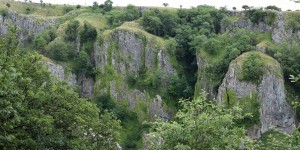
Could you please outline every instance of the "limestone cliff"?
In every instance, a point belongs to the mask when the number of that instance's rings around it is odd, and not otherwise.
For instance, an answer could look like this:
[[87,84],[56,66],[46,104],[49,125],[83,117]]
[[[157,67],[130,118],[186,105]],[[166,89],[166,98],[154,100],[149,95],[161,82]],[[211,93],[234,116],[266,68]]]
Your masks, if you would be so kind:
[[[227,15],[232,16],[239,17],[239,19],[238,19],[231,24],[232,28],[241,28],[262,32],[269,32],[271,33],[272,41],[276,44],[281,44],[285,42],[296,42],[295,39],[300,39],[300,30],[293,31],[292,29],[288,29],[286,26],[286,17],[288,14],[284,12],[279,12],[275,11],[276,15],[276,21],[271,25],[269,25],[263,22],[255,23],[252,22],[246,17],[244,12],[231,12]],[[226,29],[226,27],[222,26],[221,29],[223,33]]]
[[53,18],[49,17],[45,18],[36,16],[30,16],[19,14],[15,12],[9,10],[7,16],[1,16],[0,19],[0,36],[5,34],[9,31],[7,25],[11,25],[16,27],[20,30],[18,36],[20,40],[20,44],[21,46],[27,42],[27,40],[29,40],[36,34],[43,31],[43,30],[55,27],[59,24],[59,20],[57,18]]
[[[274,127],[278,129],[283,132],[291,133],[295,126],[295,121],[293,109],[289,105],[286,101],[284,86],[284,82],[282,73],[280,65],[277,61],[270,57],[262,53],[258,52],[249,52],[243,54],[230,63],[229,69],[221,85],[218,90],[217,102],[224,104],[228,91],[232,91],[237,99],[241,100],[245,97],[252,97],[256,94],[260,106],[259,110],[261,127],[256,128],[250,131],[255,133],[247,133],[253,137],[259,137],[261,134],[266,132]],[[265,65],[264,70],[265,70],[260,83],[256,84],[244,81],[240,79],[241,69],[242,63],[245,58],[252,53],[259,53],[264,60]]]
[[[160,76],[168,77],[176,72],[169,61],[168,58],[162,39],[149,34],[137,27],[132,27],[137,25],[135,22],[130,22],[112,31],[104,31],[103,36],[102,43],[95,45],[95,59],[96,67],[99,72],[95,86],[95,94],[109,93],[111,97],[118,101],[118,102],[128,104],[129,108],[137,112],[141,118],[154,118],[157,116],[164,119],[170,119],[169,109],[164,110],[162,98],[158,95],[154,96],[150,96],[149,92],[145,89],[143,90],[136,87],[130,87],[127,80],[129,77],[138,79],[141,78],[141,74],[153,74],[157,71],[160,71]],[[166,85],[168,81],[163,81],[162,86]],[[159,94],[159,91],[155,92]]]

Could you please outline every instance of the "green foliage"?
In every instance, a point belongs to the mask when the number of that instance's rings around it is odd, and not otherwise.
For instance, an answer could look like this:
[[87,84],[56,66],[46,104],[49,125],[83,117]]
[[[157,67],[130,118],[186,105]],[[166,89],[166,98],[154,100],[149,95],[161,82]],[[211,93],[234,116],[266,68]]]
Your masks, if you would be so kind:
[[63,14],[65,14],[73,10],[74,8],[71,6],[67,6],[66,4],[63,8]]
[[12,32],[6,37],[0,39],[0,95],[1,99],[0,103],[1,111],[0,124],[1,128],[0,133],[0,149],[116,149],[115,143],[118,137],[119,122],[110,114],[105,112],[100,114],[96,105],[91,103],[85,99],[79,98],[79,94],[75,93],[73,88],[65,83],[57,81],[51,78],[47,69],[43,67],[43,62],[40,55],[30,53],[21,56],[17,48],[16,32],[10,28]]
[[248,143],[247,147],[249,147],[249,149],[265,150],[270,149],[281,149],[296,150],[300,148],[300,140],[299,142],[300,137],[300,133],[299,131],[295,131],[290,135],[284,134],[279,132],[275,130],[276,131],[270,131],[264,135],[262,136],[262,140],[260,141],[254,142],[250,144]]
[[285,19],[286,19],[286,28],[291,29],[292,29],[293,32],[297,31],[295,30],[300,30],[300,19],[298,14],[296,13],[290,13],[292,14],[288,14]]
[[100,95],[96,97],[92,100],[96,103],[100,110],[107,110],[112,113],[119,119],[121,120],[121,124],[122,128],[120,131],[121,135],[120,141],[119,141],[123,149],[138,149],[140,146],[143,128],[141,124],[138,119],[137,114],[129,109],[128,106],[126,106],[122,104],[116,104],[116,102],[109,96],[111,95]]
[[157,121],[152,124],[152,132],[150,132],[150,139],[146,141],[149,145],[149,149],[239,149],[242,143],[243,139],[245,139],[245,133],[244,129],[236,126],[234,120],[243,118],[242,111],[239,107],[234,107],[231,109],[227,109],[224,107],[219,105],[215,105],[211,102],[207,102],[206,98],[206,94],[201,93],[199,97],[191,101],[181,101],[182,109],[175,116],[176,120],[168,122],[161,121]]
[[250,54],[250,56],[246,57],[244,61],[243,59],[242,70],[242,79],[246,81],[254,82],[255,83],[259,82],[261,79],[264,73],[264,63],[261,56],[258,54]]
[[83,27],[79,33],[80,37],[80,42],[83,43],[90,41],[91,43],[91,41],[95,41],[97,36],[97,30],[92,25],[87,22],[84,22],[84,26]]
[[78,31],[79,25],[80,27],[79,21],[75,20],[71,20],[69,24],[68,24],[66,29],[65,30],[64,39],[67,41],[75,41],[77,37]]
[[[297,45],[285,43],[279,46],[273,47],[267,49],[267,53],[275,58],[281,65],[283,69],[285,79],[287,79],[291,76],[289,75],[296,75],[300,74],[300,50],[298,45]],[[296,82],[292,84],[296,87],[300,87],[300,83]]]
[[50,42],[46,47],[46,52],[49,57],[54,59],[55,60],[62,61],[66,61],[68,58],[70,51],[71,51],[67,45],[67,44],[62,41],[58,40],[57,40]]
[[0,11],[0,15],[4,18],[6,18],[9,14],[8,15],[8,10],[7,9],[3,9]]
[[210,54],[216,54],[220,49],[222,45],[220,41],[214,38],[209,38],[211,39],[206,40],[204,44],[204,47],[207,53],[208,52]]
[[44,50],[46,45],[55,39],[57,35],[56,34],[56,30],[54,29],[48,29],[50,30],[45,30],[45,31],[38,34],[34,37],[33,44],[36,49],[40,50]]
[[246,11],[246,16],[253,22],[257,24],[260,22],[263,22],[269,24],[267,25],[271,25],[276,21],[276,17],[277,17],[276,13],[272,11],[265,11],[261,8],[262,9],[250,9]]
[[148,10],[143,13],[143,16],[141,20],[141,25],[143,26],[145,30],[155,35],[162,36],[175,36],[175,30],[177,26],[178,22],[178,16],[172,12],[168,10],[165,10],[161,11],[157,9],[152,9],[154,10]]
[[78,74],[84,74],[89,76],[93,76],[94,74],[93,67],[89,59],[89,57],[86,51],[80,51],[78,55],[75,59],[74,71]]
[[214,82],[214,86],[217,87],[220,85],[225,75],[228,70],[229,63],[241,54],[241,53],[253,50],[255,45],[257,44],[255,39],[256,35],[254,32],[251,32],[246,30],[240,29],[241,30],[237,30],[230,35],[225,35],[217,37],[216,38],[220,41],[224,41],[222,47],[223,48],[219,51],[225,51],[223,55],[223,56],[220,57],[221,54],[216,55],[212,55],[213,59],[215,57],[217,58],[213,60],[213,62],[204,67],[204,71],[205,75]]
[[140,13],[138,8],[137,7],[132,5],[128,5],[125,9],[117,9],[113,10],[106,14],[109,24],[110,24],[114,27],[120,26],[121,25],[125,22],[128,21],[132,21],[138,19],[140,17]]
[[281,11],[281,8],[278,7],[274,5],[270,5],[264,8],[267,10],[272,10]]
[[223,94],[224,103],[226,107],[231,108],[235,106],[239,106],[242,110],[242,114],[244,115],[244,118],[238,119],[235,120],[235,122],[238,126],[242,126],[246,128],[251,126],[252,125],[256,124],[260,124],[260,120],[259,115],[260,117],[259,110],[259,103],[257,99],[257,94],[255,93],[250,97],[237,98],[236,94],[232,91],[230,89],[226,89],[226,92],[224,96]]
[[112,10],[112,6],[113,2],[111,0],[106,0],[105,3],[104,1],[103,10],[107,12]]
[[251,8],[247,5],[243,5],[242,7],[245,11],[246,10]]

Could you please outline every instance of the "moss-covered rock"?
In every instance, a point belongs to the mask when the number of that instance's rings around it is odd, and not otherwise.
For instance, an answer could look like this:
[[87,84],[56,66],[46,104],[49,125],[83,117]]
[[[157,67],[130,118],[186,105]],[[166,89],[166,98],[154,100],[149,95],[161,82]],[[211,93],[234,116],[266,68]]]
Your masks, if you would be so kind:
[[[230,99],[235,99],[243,101],[251,99],[256,96],[259,103],[259,116],[261,125],[260,130],[257,134],[261,134],[266,132],[273,128],[273,127],[278,128],[281,132],[291,133],[295,127],[295,123],[294,112],[291,108],[286,101],[283,76],[282,70],[279,63],[274,59],[269,56],[258,51],[252,51],[243,54],[234,60],[230,64],[229,69],[221,85],[218,90],[218,95],[217,99],[218,103],[225,104]],[[261,82],[257,83],[241,80],[242,71],[242,67],[244,60],[248,57],[253,54],[260,55],[263,61],[264,65],[264,72],[261,78]],[[243,105],[247,104],[247,105],[251,102],[242,102]],[[256,138],[260,136],[255,135]],[[228,95],[228,90],[230,92]]]

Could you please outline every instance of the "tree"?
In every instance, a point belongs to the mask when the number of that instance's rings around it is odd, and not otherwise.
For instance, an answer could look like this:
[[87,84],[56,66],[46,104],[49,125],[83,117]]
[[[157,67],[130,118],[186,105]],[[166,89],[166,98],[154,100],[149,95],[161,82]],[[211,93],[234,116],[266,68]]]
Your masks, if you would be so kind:
[[150,134],[150,139],[146,141],[150,148],[148,149],[240,149],[243,140],[246,139],[245,134],[245,129],[235,126],[235,120],[243,118],[242,111],[239,107],[235,106],[231,109],[228,109],[222,106],[213,104],[214,103],[206,101],[206,95],[203,91],[199,97],[194,99],[191,101],[185,100],[181,100],[180,102],[182,109],[175,114],[176,121],[165,122],[159,120],[151,124],[152,126]]
[[68,55],[69,53],[69,49],[67,45],[67,44],[62,41],[53,41],[49,43],[46,48],[46,52],[50,58],[53,58],[54,60],[63,61],[67,60]]
[[106,0],[104,3],[103,9],[105,9],[103,10],[107,12],[112,10],[112,6],[113,2],[110,0]]
[[33,53],[21,54],[17,47],[18,43],[16,36],[17,32],[10,26],[11,32],[4,38],[0,38],[0,94],[1,98],[0,105],[1,110],[0,123],[0,149],[115,149],[118,136],[117,131],[120,126],[118,121],[109,113],[105,112],[100,114],[100,111],[95,104],[79,97],[78,93],[74,93],[75,89],[63,82],[58,81],[50,77],[49,71],[44,66],[42,58],[39,54]]
[[264,64],[262,59],[260,55],[258,54],[250,54],[250,56],[246,56],[248,57],[243,61],[242,68],[243,80],[257,82],[263,76],[264,70]]
[[80,9],[81,7],[82,6],[78,4],[76,7],[76,9]]
[[167,3],[163,3],[163,6],[166,7],[170,4]]
[[6,3],[6,5],[9,9],[11,6],[11,4],[10,3]]
[[233,7],[234,12],[236,9],[236,7]]
[[272,10],[281,11],[281,8],[278,7],[274,5],[269,5],[271,6],[268,6],[264,9],[268,10]]
[[94,1],[93,4],[92,8],[95,9],[96,9],[100,6],[99,5],[97,1]]
[[41,6],[43,4],[43,0],[40,0]]
[[243,5],[242,8],[245,10],[247,10],[251,8],[247,5]]
[[71,20],[69,24],[68,24],[66,29],[65,30],[64,39],[67,41],[75,41],[77,37],[78,31],[79,25],[80,27],[79,21],[75,20]]

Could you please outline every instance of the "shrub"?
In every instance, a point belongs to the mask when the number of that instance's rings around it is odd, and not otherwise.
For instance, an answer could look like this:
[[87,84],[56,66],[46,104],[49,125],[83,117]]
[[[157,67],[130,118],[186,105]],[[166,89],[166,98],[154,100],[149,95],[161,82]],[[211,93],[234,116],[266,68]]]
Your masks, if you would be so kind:
[[9,10],[3,9],[0,11],[0,15],[4,18],[8,16],[8,11]]
[[50,42],[54,40],[56,37],[57,36],[56,33],[55,29],[49,29],[51,30],[46,30],[43,32],[36,35],[33,41],[33,44],[35,48],[40,50],[44,50],[46,45]]
[[205,51],[209,53],[210,54],[216,54],[219,49],[220,51],[221,46],[221,42],[218,40],[214,38],[211,38],[207,40],[204,44]]
[[64,6],[63,10],[63,14],[65,14],[73,10],[74,8],[70,6]]
[[68,41],[75,41],[77,37],[78,29],[80,25],[79,26],[79,21],[75,20],[72,20],[67,26],[67,28],[65,30],[64,39]]
[[263,76],[264,70],[264,66],[263,61],[260,55],[258,54],[250,54],[250,56],[247,56],[243,62],[242,67],[242,79],[246,81],[249,81],[257,83],[261,78]]
[[47,45],[46,50],[47,54],[52,58],[59,61],[63,61],[67,60],[68,55],[69,53],[69,49],[66,43],[65,43],[61,41],[53,41],[51,42]]
[[89,41],[94,41],[96,39],[97,35],[97,30],[90,24],[86,22],[84,22],[84,25],[82,29],[79,34],[80,34],[80,42],[83,43]]

